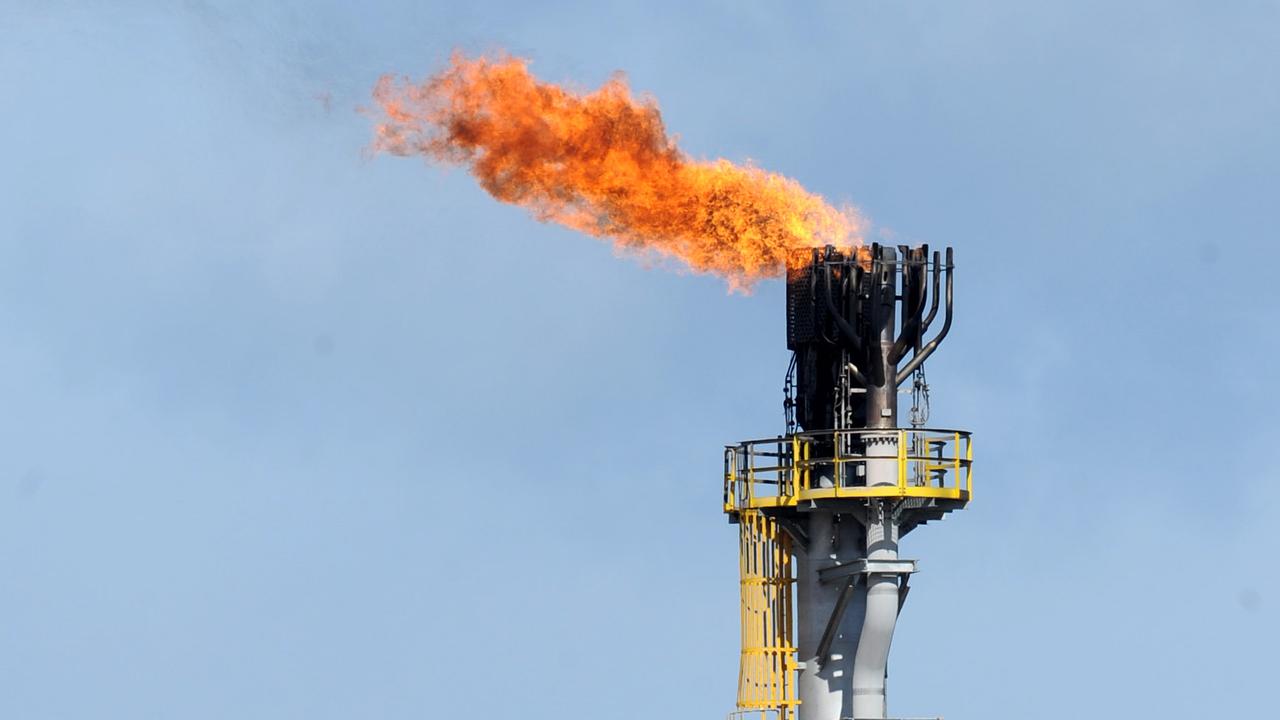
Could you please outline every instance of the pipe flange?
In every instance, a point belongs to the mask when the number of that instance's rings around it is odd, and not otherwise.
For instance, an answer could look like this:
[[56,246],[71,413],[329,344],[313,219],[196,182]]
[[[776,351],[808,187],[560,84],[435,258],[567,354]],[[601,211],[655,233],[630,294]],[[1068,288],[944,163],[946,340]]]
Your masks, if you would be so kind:
[[860,438],[864,444],[868,446],[881,445],[896,445],[899,439],[897,432],[887,432],[882,434],[864,434]]

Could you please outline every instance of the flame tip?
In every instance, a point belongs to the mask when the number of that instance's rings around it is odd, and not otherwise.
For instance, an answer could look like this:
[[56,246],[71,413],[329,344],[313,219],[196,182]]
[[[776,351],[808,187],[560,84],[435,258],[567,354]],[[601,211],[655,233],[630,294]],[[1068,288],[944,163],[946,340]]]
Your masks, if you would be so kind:
[[752,159],[738,165],[724,159],[693,161],[678,146],[678,136],[666,132],[657,98],[645,93],[634,96],[622,71],[616,71],[594,92],[576,92],[563,86],[540,82],[529,71],[529,61],[500,49],[472,57],[455,48],[447,67],[421,83],[388,73],[378,77],[372,96],[382,115],[375,124],[372,151],[400,155],[420,155],[436,163],[467,166],[485,190],[501,201],[521,205],[542,222],[557,222],[593,236],[611,238],[617,248],[679,259],[694,273],[716,273],[725,279],[730,293],[749,292],[759,280],[784,274],[791,251],[830,243],[861,245],[864,222],[853,205],[833,206],[791,178],[759,168]]

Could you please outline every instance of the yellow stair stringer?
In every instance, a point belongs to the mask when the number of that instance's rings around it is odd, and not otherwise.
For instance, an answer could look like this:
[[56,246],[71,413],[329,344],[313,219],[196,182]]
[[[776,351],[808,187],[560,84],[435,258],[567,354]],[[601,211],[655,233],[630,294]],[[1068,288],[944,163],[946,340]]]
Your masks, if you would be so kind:
[[777,522],[756,510],[743,510],[739,516],[740,538],[740,589],[741,653],[737,703],[739,717],[748,717],[758,712],[761,720],[794,720],[798,700],[796,696],[796,649],[793,642],[793,597],[794,577],[790,537],[779,527]]

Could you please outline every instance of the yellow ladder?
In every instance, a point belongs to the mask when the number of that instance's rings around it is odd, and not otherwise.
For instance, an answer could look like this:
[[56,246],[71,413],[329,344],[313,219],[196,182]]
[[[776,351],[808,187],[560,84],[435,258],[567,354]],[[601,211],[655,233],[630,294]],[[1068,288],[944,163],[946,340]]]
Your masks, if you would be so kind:
[[757,510],[743,510],[739,516],[740,538],[740,587],[741,653],[737,705],[740,715],[745,716],[751,711],[759,711],[762,718],[771,716],[779,720],[793,720],[798,702],[796,695],[796,649],[792,641],[792,595],[794,582],[790,539],[775,522]]

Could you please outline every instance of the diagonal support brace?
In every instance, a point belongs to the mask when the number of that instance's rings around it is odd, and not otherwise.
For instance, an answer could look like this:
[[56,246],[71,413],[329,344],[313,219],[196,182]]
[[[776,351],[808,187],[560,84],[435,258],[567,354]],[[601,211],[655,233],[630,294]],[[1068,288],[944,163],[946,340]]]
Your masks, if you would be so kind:
[[819,582],[829,582],[844,581],[844,586],[824,630],[816,651],[817,661],[821,664],[825,664],[839,625],[861,579],[870,574],[896,574],[903,578],[899,601],[899,613],[909,590],[905,579],[916,571],[916,560],[873,560],[862,558],[852,562],[819,570]]
[[838,598],[816,650],[817,661],[821,665],[826,663],[831,645],[834,640],[838,627],[849,603],[852,599],[861,576],[854,574],[847,577],[844,588]]

